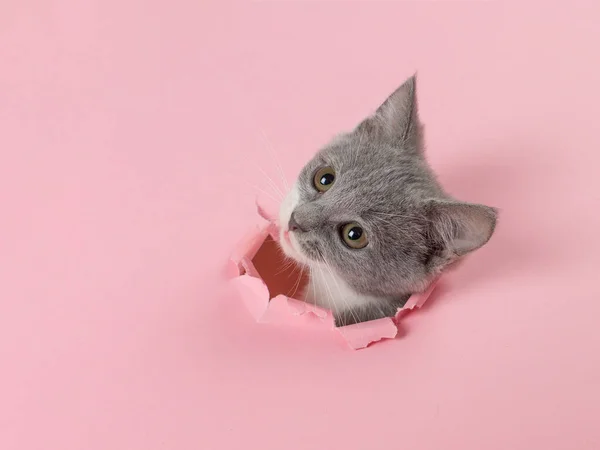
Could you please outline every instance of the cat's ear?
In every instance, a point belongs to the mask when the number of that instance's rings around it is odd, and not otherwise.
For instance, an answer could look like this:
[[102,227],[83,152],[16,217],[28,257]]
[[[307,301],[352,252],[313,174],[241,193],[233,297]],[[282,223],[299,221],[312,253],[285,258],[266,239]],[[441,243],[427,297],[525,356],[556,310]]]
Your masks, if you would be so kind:
[[497,210],[484,205],[447,201],[432,200],[427,203],[427,215],[430,222],[430,236],[431,242],[436,251],[437,264],[451,263],[458,258],[478,249],[488,242],[494,231],[497,219]]
[[378,137],[404,144],[414,144],[415,148],[419,146],[422,132],[418,112],[416,91],[417,79],[415,74],[404,82],[399,88],[395,90],[377,110],[374,114],[366,119],[358,126],[356,131],[368,133],[373,137]]

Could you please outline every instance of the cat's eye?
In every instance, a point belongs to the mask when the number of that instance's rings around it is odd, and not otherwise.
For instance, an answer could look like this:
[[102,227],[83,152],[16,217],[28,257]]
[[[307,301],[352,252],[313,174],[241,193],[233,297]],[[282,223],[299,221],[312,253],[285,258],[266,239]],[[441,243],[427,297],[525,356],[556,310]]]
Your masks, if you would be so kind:
[[364,248],[368,244],[368,240],[367,235],[365,231],[359,224],[355,223],[351,223],[344,225],[341,229],[341,236],[345,244],[349,247],[353,249],[360,249]]
[[335,180],[335,170],[331,167],[327,166],[319,169],[315,174],[313,180],[314,187],[321,193],[327,191],[333,184]]

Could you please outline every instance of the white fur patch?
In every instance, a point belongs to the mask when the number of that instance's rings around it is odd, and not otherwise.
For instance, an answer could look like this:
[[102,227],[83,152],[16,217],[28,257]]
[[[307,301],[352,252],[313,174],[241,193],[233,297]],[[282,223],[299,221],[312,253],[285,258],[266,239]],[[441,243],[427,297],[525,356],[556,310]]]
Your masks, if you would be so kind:
[[332,310],[334,313],[338,313],[360,307],[378,304],[383,300],[380,298],[366,295],[358,294],[339,277],[331,271],[324,265],[312,263],[312,274],[304,293],[304,300],[315,305]]

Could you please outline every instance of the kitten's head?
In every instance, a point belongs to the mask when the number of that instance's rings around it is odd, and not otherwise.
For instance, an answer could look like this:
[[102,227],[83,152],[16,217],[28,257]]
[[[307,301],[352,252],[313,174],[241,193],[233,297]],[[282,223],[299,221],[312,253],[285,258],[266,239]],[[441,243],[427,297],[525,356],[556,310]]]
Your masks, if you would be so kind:
[[423,290],[440,271],[462,256],[484,245],[492,235],[496,220],[496,211],[486,206],[455,202],[444,193],[426,162],[423,154],[422,131],[416,105],[416,79],[412,77],[393,93],[374,114],[366,119],[350,132],[339,136],[321,150],[306,165],[280,208],[281,244],[287,255],[308,266],[327,265],[357,293],[385,297],[405,295]]

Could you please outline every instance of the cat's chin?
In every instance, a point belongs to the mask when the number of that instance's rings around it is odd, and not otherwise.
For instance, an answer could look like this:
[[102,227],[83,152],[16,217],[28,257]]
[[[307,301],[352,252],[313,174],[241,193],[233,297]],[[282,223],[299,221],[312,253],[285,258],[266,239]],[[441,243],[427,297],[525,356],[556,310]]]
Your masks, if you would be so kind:
[[279,234],[280,236],[279,242],[282,249],[285,255],[300,264],[309,265],[313,262],[305,255],[304,255],[294,237],[289,231],[285,230],[281,230]]

